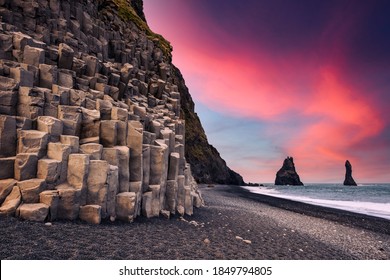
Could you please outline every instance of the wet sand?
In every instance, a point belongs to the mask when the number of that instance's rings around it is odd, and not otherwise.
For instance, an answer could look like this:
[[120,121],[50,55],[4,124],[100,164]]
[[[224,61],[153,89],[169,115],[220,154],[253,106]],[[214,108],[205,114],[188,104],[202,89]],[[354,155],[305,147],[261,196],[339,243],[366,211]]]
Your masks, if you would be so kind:
[[226,186],[216,186],[212,188],[200,186],[207,206],[196,210],[193,216],[181,218],[177,215],[168,220],[161,218],[145,219],[141,218],[130,224],[117,221],[113,223],[107,221],[99,225],[91,225],[81,222],[55,221],[51,226],[12,218],[0,218],[0,259],[7,259],[192,259],[346,259],[390,259],[390,221],[358,214],[316,206],[250,193],[238,187]]

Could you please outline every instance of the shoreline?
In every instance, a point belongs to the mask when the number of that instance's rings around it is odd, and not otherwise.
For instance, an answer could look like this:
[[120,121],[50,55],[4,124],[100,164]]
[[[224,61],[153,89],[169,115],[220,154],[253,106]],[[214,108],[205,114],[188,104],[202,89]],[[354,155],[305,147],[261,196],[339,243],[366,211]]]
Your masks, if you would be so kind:
[[[218,185],[212,188],[200,185],[206,206],[195,210],[193,216],[182,217],[175,215],[168,220],[163,218],[138,218],[132,223],[104,221],[101,225],[91,225],[81,221],[55,221],[49,226],[39,223],[25,221],[15,218],[0,218],[1,236],[0,259],[17,260],[141,260],[354,260],[359,259],[382,260],[390,260],[390,235],[378,230],[380,223],[385,228],[390,224],[376,219],[368,223],[378,223],[376,230],[366,230],[352,216],[338,210],[340,217],[338,221],[329,220],[330,214],[321,207],[306,207],[306,214],[292,211],[294,207],[298,209],[301,205],[290,201],[255,195],[244,191],[237,187]],[[320,217],[310,216],[310,211]]]
[[291,200],[291,199],[277,197],[265,194],[253,193],[241,186],[228,186],[231,192],[240,194],[243,197],[257,201],[271,206],[290,211],[300,214],[309,215],[314,217],[321,218],[347,225],[358,227],[385,234],[390,234],[390,220],[383,218],[360,213],[329,207]]

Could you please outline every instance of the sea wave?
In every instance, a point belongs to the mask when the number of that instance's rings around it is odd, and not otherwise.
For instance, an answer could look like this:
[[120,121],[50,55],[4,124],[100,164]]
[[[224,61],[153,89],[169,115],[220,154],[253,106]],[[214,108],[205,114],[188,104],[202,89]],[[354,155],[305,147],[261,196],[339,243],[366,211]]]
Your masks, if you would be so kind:
[[273,188],[261,187],[243,187],[246,189],[254,193],[256,193],[297,201],[315,205],[323,206],[337,209],[346,210],[352,212],[358,213],[384,218],[390,220],[390,203],[382,203],[362,201],[331,200],[323,199],[311,198],[303,196],[291,195],[285,194]]

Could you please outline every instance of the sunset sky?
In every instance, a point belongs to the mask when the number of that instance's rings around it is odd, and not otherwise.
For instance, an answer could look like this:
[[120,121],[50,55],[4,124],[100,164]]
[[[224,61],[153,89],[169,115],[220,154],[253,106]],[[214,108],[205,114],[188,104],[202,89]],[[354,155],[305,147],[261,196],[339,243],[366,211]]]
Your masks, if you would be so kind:
[[343,183],[345,171],[344,162],[349,159],[353,167],[353,176],[358,183],[379,182],[390,182],[390,1],[335,1],[235,0],[144,0],[144,10],[148,23],[152,30],[162,35],[173,44],[173,62],[181,71],[196,105],[195,109],[200,117],[210,143],[216,147],[230,168],[241,174],[246,182],[274,182],[276,173],[287,156],[294,157],[295,165],[303,183],[328,182]]

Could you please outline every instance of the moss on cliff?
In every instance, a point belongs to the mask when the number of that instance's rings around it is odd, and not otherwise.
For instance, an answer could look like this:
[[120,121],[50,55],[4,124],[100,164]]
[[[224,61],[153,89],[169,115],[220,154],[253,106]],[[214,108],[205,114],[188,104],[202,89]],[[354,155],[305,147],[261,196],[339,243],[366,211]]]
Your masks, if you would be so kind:
[[170,60],[172,56],[171,53],[173,49],[169,41],[159,34],[155,33],[151,30],[147,24],[137,13],[131,5],[130,0],[113,0],[118,9],[118,13],[122,20],[126,21],[130,21],[134,23],[139,29],[145,32],[148,38],[156,43],[157,45]]

